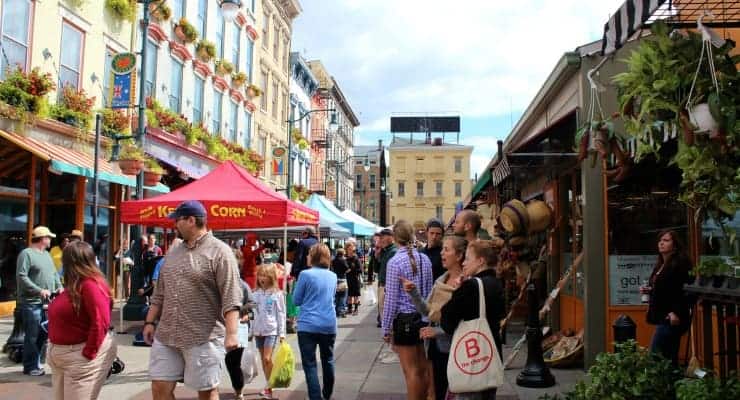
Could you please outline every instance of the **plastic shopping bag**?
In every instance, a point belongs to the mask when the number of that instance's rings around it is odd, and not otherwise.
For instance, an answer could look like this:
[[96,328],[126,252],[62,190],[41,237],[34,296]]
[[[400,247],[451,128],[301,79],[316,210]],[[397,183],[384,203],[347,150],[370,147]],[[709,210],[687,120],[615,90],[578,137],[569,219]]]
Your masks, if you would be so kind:
[[249,342],[248,340],[249,338],[249,324],[240,322],[238,328],[238,333],[239,345],[242,347],[247,347]]
[[364,289],[363,303],[367,304],[371,306],[375,305],[377,302],[377,300],[374,286],[365,286]]
[[252,342],[246,346],[241,359],[241,368],[244,378],[245,384],[251,383],[254,378],[258,376],[258,372],[260,363],[260,361],[258,357],[258,353],[255,347],[253,342]]
[[299,307],[296,306],[293,301],[293,294],[294,293],[290,292],[286,295],[286,313],[288,318],[293,318],[298,316],[299,312]]
[[271,388],[285,388],[289,387],[295,367],[295,360],[293,352],[290,346],[284,341],[280,343],[273,356],[273,369],[269,379],[268,386]]

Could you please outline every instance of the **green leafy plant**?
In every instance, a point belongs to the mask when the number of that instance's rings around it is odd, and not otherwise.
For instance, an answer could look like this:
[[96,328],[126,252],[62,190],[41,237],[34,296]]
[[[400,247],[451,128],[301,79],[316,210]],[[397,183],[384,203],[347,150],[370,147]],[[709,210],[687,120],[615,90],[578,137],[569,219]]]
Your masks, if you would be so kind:
[[148,157],[144,160],[145,166],[145,170],[151,173],[157,174],[159,175],[163,175],[165,174],[165,170],[164,169],[155,158]]
[[234,71],[234,67],[232,63],[225,59],[219,59],[215,61],[215,65],[216,73],[222,76],[229,74],[230,74]]
[[557,399],[572,400],[593,400],[597,399],[630,400],[646,399],[657,400],[674,400],[674,384],[679,372],[672,367],[670,362],[640,346],[633,339],[623,343],[616,344],[616,353],[599,353],[594,365],[588,370],[588,379],[577,383],[574,389],[559,396],[542,396],[541,400],[553,400]]
[[248,96],[253,97],[257,97],[261,95],[262,94],[262,90],[257,85],[253,84],[249,84],[246,89],[247,93]]
[[196,52],[201,61],[206,62],[210,62],[216,55],[216,47],[214,43],[205,39],[201,39],[196,46]]
[[162,21],[168,21],[171,17],[172,11],[169,7],[164,0],[154,1],[149,4],[149,10],[151,15],[155,20]]
[[50,116],[54,119],[79,128],[81,137],[85,135],[91,130],[93,111],[92,110],[95,101],[95,97],[89,97],[83,89],[77,89],[69,85],[65,85],[60,98],[58,102],[50,107]]
[[103,109],[98,111],[102,116],[102,132],[105,136],[112,137],[115,135],[128,134],[130,133],[130,118],[123,109]]
[[188,21],[185,17],[182,17],[177,23],[175,30],[179,38],[186,43],[194,43],[198,36],[198,33],[195,27],[191,24]]
[[106,0],[105,5],[106,9],[120,20],[134,21],[136,16],[136,0]]
[[723,382],[718,378],[711,376],[706,376],[701,379],[684,379],[676,383],[676,400],[719,400],[736,399],[740,398],[740,379],[736,376],[730,376]]
[[121,146],[118,157],[119,160],[132,160],[143,161],[147,160],[147,156],[141,148],[136,145],[132,143],[126,143]]
[[243,86],[247,79],[247,75],[243,72],[235,72],[237,73],[233,73],[231,77],[233,85],[237,87],[239,87]]
[[56,88],[50,73],[44,73],[37,67],[26,73],[19,67],[7,71],[4,81],[0,81],[0,115],[7,118],[20,121],[25,123],[34,115],[39,115],[42,110],[45,97],[48,93]]
[[705,257],[699,264],[695,266],[693,272],[703,277],[723,276],[729,274],[731,270],[731,266],[721,257]]

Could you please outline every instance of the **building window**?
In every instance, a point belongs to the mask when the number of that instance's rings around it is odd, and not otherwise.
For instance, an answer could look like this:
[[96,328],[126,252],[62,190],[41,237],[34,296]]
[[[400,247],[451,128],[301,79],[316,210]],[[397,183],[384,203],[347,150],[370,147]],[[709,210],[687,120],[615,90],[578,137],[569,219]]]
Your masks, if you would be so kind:
[[246,0],[247,8],[250,12],[254,13],[256,9],[255,6],[255,0],[248,0],[247,2]]
[[212,126],[211,130],[213,134],[220,134],[221,130],[222,115],[222,111],[223,93],[222,93],[214,89],[213,96]]
[[455,182],[454,191],[455,193],[453,194],[457,197],[463,196],[462,195],[462,183],[460,182]]
[[252,114],[249,112],[245,112],[245,125],[243,131],[243,145],[246,149],[250,148],[251,144],[251,132],[252,118]]
[[253,82],[253,65],[254,45],[254,41],[248,37],[248,42],[246,48],[246,72],[249,78],[249,82]]
[[24,71],[27,65],[30,31],[32,26],[31,13],[32,0],[6,0],[2,8],[2,33],[1,42],[4,55],[0,59],[0,77],[4,76],[6,69],[13,68],[18,64]]
[[80,81],[84,33],[64,20],[62,26],[60,67],[59,74],[59,89],[67,85],[78,88]]
[[265,158],[266,154],[266,137],[264,136],[260,136],[257,145],[257,150],[256,150],[258,154]]
[[267,108],[268,102],[267,98],[268,92],[268,74],[262,70],[261,75],[261,88],[263,91],[260,101],[260,107],[262,111],[267,112]]
[[230,110],[231,112],[229,125],[228,130],[228,136],[227,140],[232,143],[237,143],[237,136],[238,114],[238,104],[232,101],[230,103]]
[[204,38],[206,37],[207,18],[208,0],[199,0],[198,9],[196,20],[197,27],[200,31],[200,36]]
[[288,104],[289,100],[287,90],[286,92],[284,89],[282,98],[283,102],[283,106],[281,109],[281,123],[284,128],[287,125],[288,115],[287,116]]
[[437,219],[442,220],[443,218],[443,208],[441,205],[437,205],[435,208],[435,212],[436,216]]
[[272,117],[277,120],[278,114],[278,106],[279,108],[278,101],[279,96],[278,91],[278,83],[275,78],[274,80],[273,78],[272,93]]
[[443,182],[439,181],[436,181],[435,184],[435,190],[436,196],[442,196],[443,190]]
[[398,197],[404,197],[405,195],[405,182],[398,182]]
[[181,18],[185,16],[185,0],[172,0],[172,16],[171,20],[173,21],[172,28],[172,35],[174,35],[174,30],[176,25]]
[[424,182],[422,181],[417,181],[416,184],[416,193],[417,197],[423,197],[424,195]]
[[462,171],[462,159],[460,158],[455,158],[454,161],[454,172],[457,173],[461,173]]
[[376,189],[376,175],[374,174],[370,174],[369,177],[369,189],[374,190]]
[[193,119],[194,124],[202,123],[203,118],[203,108],[204,96],[205,80],[200,77],[196,75],[194,84]]
[[179,114],[181,109],[182,88],[183,70],[183,64],[173,57],[172,59],[170,75],[169,104],[170,110]]
[[223,13],[220,7],[217,7],[217,19],[215,35],[216,40],[217,52],[217,56],[220,58],[224,58],[224,42],[225,20],[223,17]]
[[240,71],[239,64],[240,66],[240,59],[241,37],[241,30],[238,24],[234,23],[232,27],[232,62],[234,66],[235,71],[238,72]]
[[283,43],[283,67],[286,71],[289,67],[289,59],[290,47],[289,42],[290,41],[286,40]]
[[263,13],[263,19],[262,40],[262,44],[263,48],[267,49],[269,44],[269,26],[270,18],[269,14],[265,13]]
[[277,20],[276,19],[273,23],[274,36],[273,37],[273,57],[276,62],[279,60],[280,38],[280,31],[279,26],[277,22]]
[[358,174],[356,175],[355,184],[356,190],[358,191],[362,190],[362,175]]
[[144,91],[146,97],[155,97],[156,91],[157,60],[158,56],[158,52],[159,48],[153,41],[147,39],[147,54],[146,67],[147,67]]
[[109,94],[111,89],[112,83],[112,72],[111,68],[112,60],[116,53],[115,51],[110,48],[106,47],[105,61],[104,68],[104,74],[102,86],[103,86],[103,100],[104,107],[108,107],[111,100]]

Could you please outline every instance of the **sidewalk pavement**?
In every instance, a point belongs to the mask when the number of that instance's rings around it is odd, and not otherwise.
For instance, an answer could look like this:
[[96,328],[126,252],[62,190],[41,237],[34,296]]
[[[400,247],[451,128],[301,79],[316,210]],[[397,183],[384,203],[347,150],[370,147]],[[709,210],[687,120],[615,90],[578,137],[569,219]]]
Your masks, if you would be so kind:
[[[336,373],[334,399],[339,400],[405,400],[405,387],[402,373],[396,357],[384,344],[375,320],[375,307],[363,305],[358,316],[339,319],[339,329],[335,346]],[[121,400],[125,399],[148,400],[152,398],[149,390],[148,363],[149,348],[131,346],[133,335],[141,329],[141,325],[133,325],[127,330],[132,334],[120,334],[116,336],[119,357],[127,364],[124,372],[109,379],[101,391],[100,399]],[[52,399],[50,368],[46,367],[47,375],[40,377],[31,377],[21,374],[22,366],[11,362],[5,354],[0,354],[0,400]],[[526,344],[510,370],[506,371],[506,383],[498,392],[497,400],[537,400],[541,395],[560,393],[571,388],[577,380],[582,379],[585,373],[580,369],[569,369],[553,370],[558,385],[547,389],[528,389],[515,386],[516,377],[526,361]],[[296,354],[296,369],[290,388],[274,390],[274,395],[280,399],[301,400],[306,398],[305,378],[301,367],[296,335],[292,334],[286,338]],[[257,399],[259,391],[265,387],[265,379],[259,375],[245,390],[245,399]],[[522,328],[514,326],[509,329],[509,339],[504,347],[504,359],[508,355],[512,345],[521,336]],[[5,343],[12,329],[12,318],[0,319],[0,343]],[[224,372],[221,387],[221,399],[235,399],[228,375]],[[178,399],[197,399],[197,393],[179,384],[175,394]],[[118,322],[116,310],[113,321]]]

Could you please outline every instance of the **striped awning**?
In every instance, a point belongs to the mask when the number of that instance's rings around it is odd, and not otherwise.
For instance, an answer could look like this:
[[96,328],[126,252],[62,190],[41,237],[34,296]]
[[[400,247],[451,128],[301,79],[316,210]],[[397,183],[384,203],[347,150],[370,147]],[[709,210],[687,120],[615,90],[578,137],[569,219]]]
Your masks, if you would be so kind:
[[640,29],[644,24],[655,12],[667,0],[627,0],[609,20],[604,27],[604,34],[602,42],[602,54],[607,55],[612,53],[623,46],[632,35]]
[[504,156],[502,160],[492,169],[491,176],[492,186],[494,187],[498,186],[501,182],[509,176],[511,172],[511,170],[506,157]]
[[[0,130],[0,138],[3,138],[39,158],[48,162],[51,169],[60,173],[65,173],[94,178],[94,156],[86,153],[11,132]],[[133,187],[137,186],[135,178],[122,174],[118,166],[99,158],[98,163],[98,179],[105,181]],[[164,193],[169,192],[169,188],[160,183],[154,187],[145,186],[146,189]]]

